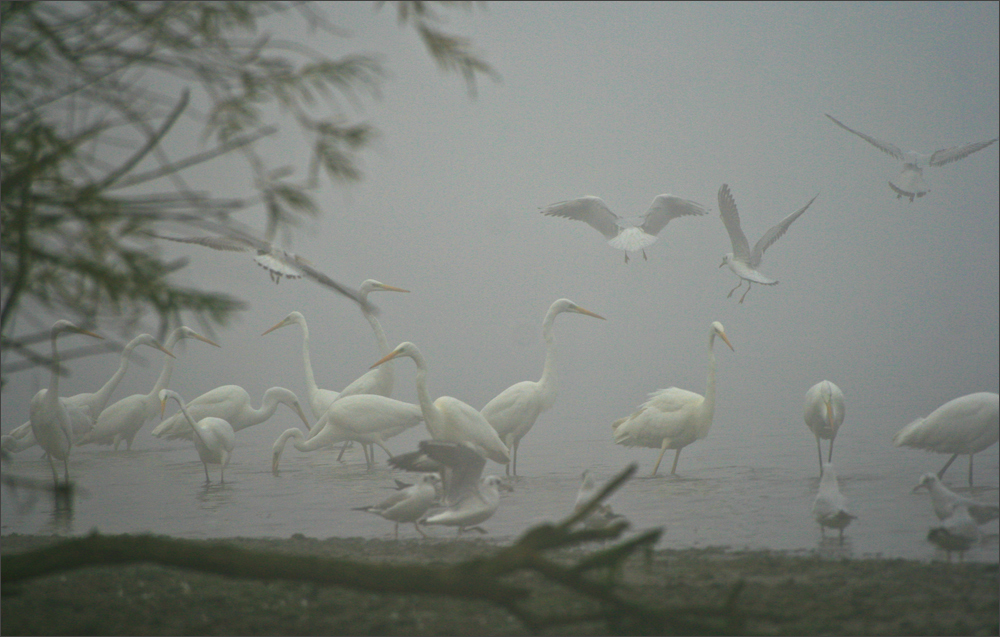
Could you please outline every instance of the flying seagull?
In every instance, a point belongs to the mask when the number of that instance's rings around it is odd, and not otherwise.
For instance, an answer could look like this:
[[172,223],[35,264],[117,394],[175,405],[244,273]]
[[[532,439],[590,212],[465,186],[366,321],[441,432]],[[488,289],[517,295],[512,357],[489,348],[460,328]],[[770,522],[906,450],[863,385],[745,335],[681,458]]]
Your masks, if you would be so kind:
[[882,151],[903,162],[902,172],[893,180],[889,180],[889,186],[896,193],[897,198],[908,197],[911,202],[930,191],[923,179],[922,172],[925,166],[937,167],[956,161],[985,148],[996,142],[998,138],[939,150],[931,154],[918,153],[913,151],[903,152],[897,146],[880,140],[850,128],[827,113],[829,119],[839,126],[863,139]]
[[353,300],[364,310],[377,315],[379,310],[356,290],[341,284],[314,268],[308,260],[298,255],[279,248],[270,241],[255,236],[251,233],[230,225],[225,225],[199,218],[193,218],[186,221],[203,227],[217,234],[214,235],[195,237],[174,237],[148,232],[152,237],[177,242],[199,245],[222,251],[257,252],[252,260],[268,271],[274,283],[279,283],[282,277],[293,279],[306,277]]
[[700,204],[668,194],[661,194],[655,198],[645,215],[631,219],[623,218],[612,212],[600,198],[593,196],[588,196],[549,205],[541,210],[541,214],[582,221],[588,224],[607,238],[609,246],[625,251],[625,263],[629,261],[628,252],[642,251],[644,259],[648,259],[644,249],[656,241],[657,235],[672,219],[687,215],[705,215],[709,210]]

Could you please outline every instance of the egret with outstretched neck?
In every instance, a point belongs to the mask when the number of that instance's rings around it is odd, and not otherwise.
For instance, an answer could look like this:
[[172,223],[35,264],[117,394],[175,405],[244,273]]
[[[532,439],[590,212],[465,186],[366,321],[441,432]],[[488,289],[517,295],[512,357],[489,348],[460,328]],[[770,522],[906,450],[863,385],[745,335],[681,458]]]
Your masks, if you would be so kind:
[[181,412],[193,433],[192,437],[200,459],[203,463],[207,483],[211,483],[208,471],[208,464],[221,464],[220,482],[224,484],[224,471],[230,460],[235,444],[235,432],[228,422],[220,418],[208,417],[195,421],[188,412],[186,405],[178,393],[172,390],[164,389],[159,392],[159,398],[161,402],[161,411],[165,409],[166,402],[168,398],[174,399],[180,407]]

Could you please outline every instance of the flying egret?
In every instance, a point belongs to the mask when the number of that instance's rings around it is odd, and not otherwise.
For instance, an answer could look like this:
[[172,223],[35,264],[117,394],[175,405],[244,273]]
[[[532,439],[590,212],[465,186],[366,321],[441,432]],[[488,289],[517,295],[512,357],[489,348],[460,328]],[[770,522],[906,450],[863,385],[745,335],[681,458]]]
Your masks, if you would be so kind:
[[[284,404],[293,410],[309,430],[310,424],[302,409],[297,396],[290,390],[280,387],[271,387],[264,393],[260,409],[252,408],[250,396],[246,390],[236,385],[225,385],[213,389],[187,403],[187,407],[194,419],[199,420],[210,416],[226,420],[236,432],[261,423],[273,416],[279,404]],[[169,439],[190,439],[192,435],[182,413],[177,413],[161,422],[152,432],[155,437]]]
[[[114,391],[125,375],[132,352],[135,348],[141,345],[152,347],[172,356],[171,352],[159,344],[154,337],[148,334],[140,334],[127,343],[121,352],[119,368],[97,392],[80,394],[60,399],[69,411],[73,427],[74,445],[86,444],[85,439],[92,430]],[[37,444],[32,433],[31,433],[30,421],[11,431],[10,436],[4,436],[2,449],[13,452],[22,451]]]
[[823,536],[827,527],[838,529],[841,542],[843,541],[843,531],[856,516],[849,513],[846,506],[846,498],[840,493],[836,472],[832,463],[823,464],[819,488],[813,504],[812,513],[814,518],[820,526]]
[[[558,314],[566,312],[577,313],[604,320],[602,316],[580,307],[568,299],[563,298],[554,302],[546,313],[542,325],[542,330],[546,348],[546,356],[540,381],[523,381],[510,386],[486,404],[481,413],[492,426],[511,452],[513,469],[513,474],[517,475],[516,467],[517,455],[520,441],[533,426],[541,413],[551,408],[555,401],[557,392],[556,351],[553,331],[555,318]],[[511,465],[507,466],[507,474],[511,474]]]
[[883,152],[902,162],[903,166],[901,172],[895,179],[888,182],[890,187],[896,194],[898,199],[908,197],[911,203],[916,198],[922,197],[930,191],[923,179],[923,167],[937,167],[956,161],[985,148],[996,142],[998,138],[939,150],[931,154],[925,154],[912,151],[904,152],[894,145],[880,140],[850,128],[827,113],[829,119],[842,128],[865,140]]
[[354,508],[353,510],[366,511],[380,516],[395,523],[395,530],[394,537],[398,540],[399,523],[413,523],[415,528],[424,538],[428,537],[420,527],[418,522],[421,518],[433,505],[437,496],[437,487],[438,477],[433,474],[424,474],[417,483],[401,489],[378,505]]
[[[176,359],[172,354],[165,359],[160,375],[150,392],[146,394],[133,394],[113,403],[101,412],[93,429],[81,439],[80,444],[92,444],[113,445],[116,452],[122,440],[126,442],[126,449],[130,450],[133,440],[144,424],[163,411],[159,395],[160,391],[168,388]],[[165,344],[167,353],[182,339],[191,338],[220,348],[218,344],[185,326],[180,326],[171,332]]]
[[631,416],[617,420],[612,425],[614,442],[621,445],[660,448],[660,452],[652,473],[655,476],[666,449],[676,449],[671,474],[675,474],[680,453],[683,448],[695,441],[706,437],[712,424],[715,404],[715,384],[716,360],[713,349],[715,338],[719,337],[734,351],[721,323],[713,322],[710,328],[708,347],[709,353],[708,375],[705,396],[675,387],[664,389],[651,393],[648,400]]
[[222,418],[210,417],[201,418],[197,422],[191,417],[183,400],[177,392],[168,389],[164,389],[159,392],[159,398],[161,402],[161,411],[165,409],[167,399],[172,398],[179,404],[181,412],[193,433],[192,438],[200,459],[203,463],[206,479],[206,483],[210,483],[208,464],[221,464],[220,482],[224,484],[224,471],[230,460],[235,443],[235,435],[232,425]]
[[644,249],[657,241],[657,235],[672,219],[687,215],[703,215],[709,212],[707,208],[695,202],[682,199],[670,194],[662,194],[655,197],[648,211],[641,217],[631,220],[623,218],[612,212],[600,198],[593,196],[588,196],[552,204],[541,210],[541,214],[585,222],[606,237],[611,247],[625,251],[625,263],[629,261],[628,252],[642,251],[644,259],[648,259]]
[[893,445],[913,447],[939,453],[953,454],[937,475],[941,477],[959,455],[969,455],[969,486],[973,486],[973,455],[997,443],[1000,432],[1000,395],[988,392],[979,392],[956,398],[939,407],[926,417],[918,418],[900,430],[893,438]]
[[310,262],[303,257],[281,249],[272,243],[271,238],[261,239],[250,232],[239,228],[232,224],[222,224],[198,217],[185,218],[188,223],[200,226],[216,234],[212,236],[192,237],[174,237],[148,232],[150,236],[171,241],[199,245],[222,251],[256,252],[255,262],[268,271],[273,281],[277,283],[284,277],[292,279],[307,277],[323,286],[349,298],[371,313],[377,313],[377,309],[366,300],[360,296],[359,292],[337,282],[314,268]]
[[828,462],[832,462],[832,451],[835,438],[844,419],[845,415],[844,394],[837,385],[827,380],[823,380],[813,386],[806,392],[804,418],[807,426],[812,432],[816,438],[821,474],[823,470],[823,464],[820,439],[829,440]]
[[51,359],[51,379],[49,388],[36,393],[30,402],[29,419],[34,437],[47,454],[55,486],[59,484],[55,460],[61,460],[64,465],[64,483],[69,484],[68,460],[73,443],[72,426],[69,414],[66,407],[59,399],[58,393],[59,387],[59,360],[56,342],[58,337],[65,333],[76,333],[100,339],[104,337],[81,328],[66,320],[58,320],[53,325],[50,332],[52,354]]
[[[350,440],[366,445],[379,445],[391,458],[391,454],[384,444],[386,440],[420,424],[424,417],[420,406],[373,394],[361,394],[353,396],[348,396],[335,400],[306,436],[299,428],[292,428],[283,432],[273,445],[272,471],[276,473],[280,459],[287,441],[291,438],[296,449],[305,452],[327,447],[333,444]],[[370,469],[374,461],[366,455],[366,462]]]
[[720,268],[727,265],[731,271],[739,277],[739,284],[730,291],[726,298],[731,297],[734,292],[741,287],[744,280],[749,284],[739,301],[741,304],[754,282],[764,285],[776,285],[778,281],[765,276],[756,269],[761,265],[763,254],[774,242],[784,234],[792,223],[809,208],[818,195],[814,196],[805,206],[788,216],[764,234],[751,251],[747,240],[741,228],[737,206],[727,184],[722,184],[718,194],[720,215],[731,240],[733,251],[724,256]]
[[956,505],[949,516],[944,519],[942,526],[930,529],[927,536],[929,541],[946,551],[948,561],[950,562],[952,551],[958,551],[961,559],[965,553],[980,537],[978,526],[965,505]]
[[500,464],[507,464],[510,460],[509,450],[483,415],[468,404],[449,396],[442,396],[432,402],[427,389],[427,366],[419,349],[412,342],[403,342],[387,355],[371,366],[373,368],[395,358],[406,356],[412,358],[417,368],[415,378],[418,397],[425,423],[432,437],[435,441],[458,443],[467,442],[475,446],[478,453]]
[[925,473],[914,490],[925,488],[930,492],[934,510],[939,520],[944,520],[953,514],[955,507],[964,506],[977,524],[985,524],[1000,517],[1000,509],[999,505],[982,503],[959,495],[953,492],[944,485],[935,473]]

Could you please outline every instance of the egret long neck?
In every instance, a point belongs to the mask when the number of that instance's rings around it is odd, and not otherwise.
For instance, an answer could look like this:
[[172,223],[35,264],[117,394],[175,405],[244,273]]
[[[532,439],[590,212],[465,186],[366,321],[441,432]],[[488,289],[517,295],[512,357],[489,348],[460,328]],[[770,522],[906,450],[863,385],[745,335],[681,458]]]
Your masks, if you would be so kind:
[[[389,354],[391,350],[385,334],[376,316],[362,306],[362,312],[374,331],[380,354],[383,357]],[[394,377],[393,362],[390,360],[379,366],[378,372],[386,384],[386,396],[390,395],[394,384]]]
[[178,401],[181,410],[186,420],[197,437],[202,442],[207,448],[207,444],[198,428],[186,408],[186,405],[182,401]]
[[548,410],[555,401],[558,389],[558,378],[556,368],[556,347],[554,337],[554,321],[559,312],[550,309],[543,321],[543,337],[545,342],[546,354],[541,377],[539,381],[539,389],[541,393],[543,403],[542,410]]
[[710,337],[708,351],[709,355],[708,368],[708,373],[706,387],[702,409],[707,416],[703,421],[710,427],[714,413],[716,373],[716,358],[714,354],[714,347],[715,333],[713,332]]
[[[172,374],[175,358],[170,356],[165,356],[164,364],[161,373],[152,390],[148,395],[155,399],[159,394],[160,391],[168,387]],[[168,350],[173,351],[173,346],[184,337],[180,329],[176,329],[170,336],[164,346]]]
[[95,421],[100,412],[104,410],[111,395],[126,373],[131,353],[138,344],[133,340],[126,345],[121,355],[120,364],[118,369],[98,391],[93,394],[92,411],[97,411],[93,416]]
[[46,397],[47,402],[54,404],[58,401],[59,381],[59,375],[58,371],[59,365],[59,358],[56,344],[58,333],[51,334],[51,348],[52,352],[51,363],[51,375],[49,392]]
[[304,318],[298,322],[302,332],[302,355],[304,367],[304,372],[308,395],[310,398],[310,404],[314,412],[314,415],[318,416],[317,410],[314,404],[313,398],[319,389],[315,379],[311,363],[309,341],[309,332],[307,324]]
[[431,399],[427,387],[427,370],[426,365],[422,357],[417,354],[413,358],[417,366],[415,377],[416,385],[416,389],[423,417],[426,425],[433,438],[437,439],[441,432],[438,419],[439,415],[438,411]]

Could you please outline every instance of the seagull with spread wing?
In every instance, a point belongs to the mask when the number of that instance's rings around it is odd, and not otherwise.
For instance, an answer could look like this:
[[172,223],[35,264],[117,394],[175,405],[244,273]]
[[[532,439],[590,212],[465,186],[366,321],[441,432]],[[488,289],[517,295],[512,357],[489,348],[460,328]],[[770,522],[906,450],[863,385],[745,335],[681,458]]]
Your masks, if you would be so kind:
[[553,204],[541,210],[541,214],[582,221],[588,224],[607,238],[609,246],[625,251],[625,263],[629,261],[628,252],[642,251],[644,259],[647,259],[644,249],[655,242],[658,234],[671,220],[681,216],[707,214],[709,210],[700,204],[668,194],[662,194],[655,197],[646,214],[635,219],[623,218],[612,212],[600,198],[593,196],[588,196]]
[[897,198],[908,197],[911,203],[916,198],[921,197],[931,191],[922,178],[923,167],[939,167],[966,157],[993,144],[999,138],[937,150],[931,154],[920,153],[912,151],[904,152],[896,146],[850,128],[827,113],[827,117],[837,125],[870,143],[878,149],[903,163],[902,172],[894,179],[889,181],[889,186],[896,193]]
[[731,297],[734,292],[741,287],[744,280],[748,282],[748,287],[738,302],[742,303],[753,282],[765,285],[776,285],[778,281],[765,276],[757,270],[761,263],[764,251],[786,232],[789,226],[808,209],[818,195],[814,196],[804,207],[791,214],[765,233],[755,245],[752,252],[740,225],[740,220],[735,201],[727,184],[722,184],[718,194],[720,215],[731,240],[733,251],[725,255],[719,267],[728,265],[730,270],[740,278],[739,284],[730,291],[726,298]]

